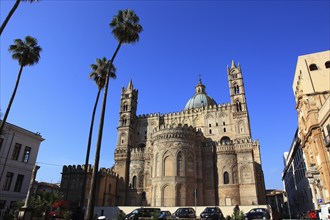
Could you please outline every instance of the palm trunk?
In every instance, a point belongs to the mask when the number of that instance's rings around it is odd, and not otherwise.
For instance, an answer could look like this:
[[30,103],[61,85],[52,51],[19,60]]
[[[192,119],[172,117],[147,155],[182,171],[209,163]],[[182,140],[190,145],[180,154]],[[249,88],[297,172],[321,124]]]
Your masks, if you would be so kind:
[[[102,137],[103,131],[103,127],[105,115],[107,96],[110,75],[108,72],[106,79],[104,89],[104,93],[103,97],[101,114],[100,119],[98,134],[97,144],[96,149],[95,158],[92,176],[91,185],[89,196],[87,209],[86,214],[86,219],[89,220],[93,220],[94,212],[95,199],[97,182],[98,170],[99,166],[99,162],[101,147]],[[117,47],[110,62],[110,67],[108,68],[111,68],[115,58],[120,48],[122,43],[120,42]]]
[[93,110],[92,115],[90,126],[88,142],[86,156],[85,162],[85,166],[83,182],[81,193],[80,202],[80,207],[83,208],[84,204],[85,197],[85,193],[87,178],[89,162],[89,158],[91,145],[93,129],[94,122],[95,116],[96,111],[98,103],[101,90],[99,87],[95,102]]
[[20,80],[22,71],[24,66],[22,65],[21,64],[20,68],[16,82],[15,87],[10,100],[7,108],[3,119],[0,127],[0,136],[3,132],[3,129],[5,124],[10,111],[11,106],[15,97],[16,93]]
[[7,16],[0,28],[0,37],[2,33],[7,24],[11,17],[14,13],[18,7],[20,3],[20,0],[16,0],[15,4],[14,5]]

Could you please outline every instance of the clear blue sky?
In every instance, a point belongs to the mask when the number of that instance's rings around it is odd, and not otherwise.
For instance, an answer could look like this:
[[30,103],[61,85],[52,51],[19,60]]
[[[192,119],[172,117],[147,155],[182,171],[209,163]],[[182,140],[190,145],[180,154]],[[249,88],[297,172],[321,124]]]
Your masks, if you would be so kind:
[[[88,132],[91,114],[97,90],[93,81],[89,80],[90,64],[95,63],[95,59],[105,56],[110,59],[117,45],[108,25],[118,10],[130,8],[137,12],[144,29],[137,44],[123,46],[116,59],[117,73],[118,78],[110,83],[107,109],[102,146],[100,166],[111,167],[114,163],[113,156],[116,143],[121,87],[127,85],[130,79],[139,91],[138,114],[155,113],[165,113],[181,111],[192,94],[200,73],[208,94],[219,103],[229,103],[229,94],[226,69],[233,59],[242,66],[253,138],[260,141],[264,174],[267,188],[275,188],[282,189],[281,174],[283,167],[283,153],[289,150],[297,125],[297,117],[292,89],[292,83],[298,56],[328,50],[330,46],[330,5],[329,1],[149,1],[52,1],[44,0],[33,4],[22,2],[1,36],[1,112],[3,116],[15,83],[19,67],[16,61],[12,60],[8,48],[14,39],[30,35],[37,38],[43,50],[39,64],[24,69],[20,85],[8,121],[34,132],[40,132],[45,139],[41,145],[37,161],[41,167],[37,177],[39,181],[60,182],[62,165],[84,164]],[[2,21],[14,3],[14,0],[0,1]],[[95,137],[90,162],[94,161]]]

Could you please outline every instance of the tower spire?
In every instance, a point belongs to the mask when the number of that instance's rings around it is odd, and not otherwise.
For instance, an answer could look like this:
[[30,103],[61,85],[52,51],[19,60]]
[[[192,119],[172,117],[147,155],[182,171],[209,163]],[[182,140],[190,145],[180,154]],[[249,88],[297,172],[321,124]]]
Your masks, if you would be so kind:
[[232,60],[231,68],[236,68],[236,66],[234,60]]
[[128,89],[132,90],[133,88],[132,78],[129,82],[129,83],[127,87]]

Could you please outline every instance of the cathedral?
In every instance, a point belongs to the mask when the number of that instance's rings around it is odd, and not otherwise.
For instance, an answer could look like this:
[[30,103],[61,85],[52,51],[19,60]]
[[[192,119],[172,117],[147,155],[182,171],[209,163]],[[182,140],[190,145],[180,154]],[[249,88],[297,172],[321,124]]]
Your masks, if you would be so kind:
[[215,100],[207,95],[206,87],[199,78],[194,94],[187,102],[182,111],[174,113],[136,115],[138,104],[138,91],[131,80],[127,87],[123,87],[120,102],[120,111],[118,131],[118,139],[114,155],[115,163],[111,171],[115,173],[120,184],[116,184],[116,204],[120,205],[149,206],[206,206],[217,205],[221,206],[236,205],[249,205],[266,204],[264,177],[261,164],[260,147],[258,140],[252,140],[249,117],[243,80],[241,66],[233,61],[227,72],[230,97],[230,103],[217,104]]

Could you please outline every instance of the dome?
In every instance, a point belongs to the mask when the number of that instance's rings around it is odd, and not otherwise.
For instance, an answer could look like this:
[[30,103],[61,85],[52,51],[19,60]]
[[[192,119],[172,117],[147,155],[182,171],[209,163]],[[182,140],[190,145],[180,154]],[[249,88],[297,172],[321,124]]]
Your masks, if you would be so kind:
[[205,106],[216,105],[216,104],[215,100],[207,95],[205,91],[205,87],[202,83],[200,78],[198,85],[195,88],[195,93],[193,97],[189,99],[184,109],[185,110],[191,109],[198,108]]

